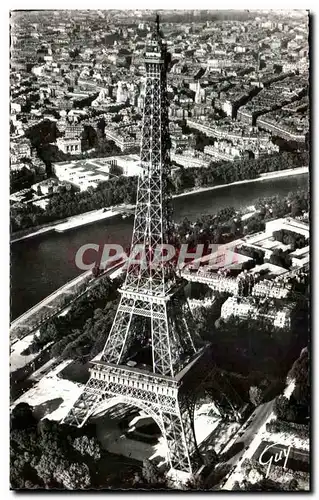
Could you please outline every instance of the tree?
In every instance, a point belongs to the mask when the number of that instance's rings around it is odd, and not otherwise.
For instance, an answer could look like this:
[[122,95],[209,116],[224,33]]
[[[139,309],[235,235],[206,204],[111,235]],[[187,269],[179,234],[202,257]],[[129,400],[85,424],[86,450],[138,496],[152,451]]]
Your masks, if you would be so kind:
[[232,491],[239,491],[239,490],[243,491],[244,489],[243,485],[242,485],[237,481],[235,481],[233,485]]
[[[47,488],[57,488],[63,486],[68,489],[85,489],[91,485],[91,479],[90,466],[94,467],[101,455],[99,444],[94,436],[79,436],[77,430],[67,425],[45,419],[34,426],[21,429],[15,428],[11,430],[10,451],[10,480],[13,488],[36,488],[40,486]],[[25,404],[19,404],[10,420],[21,418],[26,415],[30,415],[30,407]]]
[[45,485],[49,485],[55,480],[59,482],[58,472],[66,466],[66,463],[64,459],[62,454],[58,453],[55,451],[47,448],[42,454],[39,460],[35,458],[32,463],[33,466],[36,470],[39,477],[43,481]]
[[158,471],[156,467],[150,460],[147,459],[143,461],[143,466],[142,473],[143,477],[147,483],[152,484],[156,483],[158,480]]
[[246,223],[246,229],[247,233],[252,233],[261,231],[265,229],[265,224],[263,220],[261,220],[261,218],[256,216],[252,216]]
[[26,481],[25,481],[24,485],[24,489],[37,489],[41,488],[41,486],[37,484],[34,484],[32,481],[28,480]]
[[249,394],[250,400],[254,406],[258,406],[262,403],[263,397],[262,391],[259,387],[255,386],[251,386],[249,390]]
[[32,408],[29,404],[23,402],[16,405],[13,409],[11,415],[11,429],[25,429],[35,427],[37,422],[33,415]]
[[288,486],[288,490],[291,491],[297,491],[299,489],[299,485],[298,481],[294,478],[289,482]]
[[101,457],[101,448],[99,443],[96,438],[93,437],[89,438],[88,436],[84,435],[75,439],[73,443],[73,447],[83,455],[88,455],[98,461]]
[[112,119],[112,122],[118,123],[122,121],[122,116],[119,114],[115,115]]
[[198,475],[192,475],[189,479],[186,484],[186,490],[196,490],[194,491],[204,490],[205,488],[205,483],[202,477]]
[[286,420],[287,413],[289,408],[289,401],[285,396],[281,395],[282,396],[278,396],[275,400],[274,411],[276,415],[279,419]]
[[302,212],[301,203],[302,202],[298,199],[296,199],[292,201],[291,208],[291,213],[292,217],[300,216]]
[[89,467],[84,463],[75,462],[68,465],[62,463],[58,466],[55,472],[55,476],[56,480],[64,485],[64,487],[71,490],[84,489],[90,487],[91,483],[91,477]]
[[287,269],[291,266],[291,259],[288,253],[286,252],[282,252],[284,251],[280,248],[281,249],[274,249],[272,254],[270,257],[270,263],[276,265],[280,267],[283,267]]

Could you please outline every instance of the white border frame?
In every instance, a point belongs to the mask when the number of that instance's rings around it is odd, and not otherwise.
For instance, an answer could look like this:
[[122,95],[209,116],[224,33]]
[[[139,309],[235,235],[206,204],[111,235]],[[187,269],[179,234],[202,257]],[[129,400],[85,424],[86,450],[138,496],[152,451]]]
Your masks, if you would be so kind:
[[[109,3],[104,0],[77,1],[63,0],[56,0],[52,2],[46,2],[35,0],[28,5],[22,0],[12,0],[6,5],[1,4],[0,10],[1,94],[1,158],[0,207],[1,241],[0,251],[2,264],[1,291],[1,314],[0,312],[2,343],[0,367],[1,371],[1,396],[3,401],[8,401],[9,407],[9,375],[8,364],[9,342],[9,252],[9,195],[9,86],[9,10],[25,9],[99,9],[103,10],[108,8],[125,9],[201,9],[214,10],[214,2],[207,0],[197,0],[193,2],[182,0],[166,0],[158,1],[140,0],[132,2],[128,0],[119,0]],[[319,283],[319,270],[317,265],[319,249],[319,226],[315,232],[317,214],[319,214],[319,191],[318,187],[319,177],[317,161],[317,146],[315,137],[317,117],[319,112],[319,99],[317,93],[319,81],[318,67],[319,47],[319,22],[316,18],[319,13],[318,3],[314,0],[304,3],[294,0],[285,1],[279,0],[269,0],[237,2],[233,0],[223,0],[222,4],[217,3],[218,10],[232,9],[237,10],[249,9],[254,10],[274,10],[309,9],[313,17],[311,61],[312,83],[312,157],[311,174],[312,188],[312,227],[314,231],[312,247],[312,264],[313,268],[312,283],[312,346],[316,348],[312,352],[313,371],[312,376],[313,385],[312,458],[316,461],[316,441],[315,431],[318,420],[318,414],[316,410],[316,396],[319,388],[314,383],[319,379],[319,356],[317,350],[318,344],[316,340],[317,326],[315,311],[319,310],[315,285]],[[1,466],[0,492],[1,500],[12,496],[15,492],[9,491],[9,411],[6,407],[0,414],[1,444],[0,452],[1,458],[0,462]],[[316,488],[316,481],[315,464],[312,464],[312,489]],[[37,494],[38,498],[44,498],[45,492]],[[24,497],[31,497],[31,493],[23,493]],[[165,493],[169,497],[173,497],[176,493]],[[236,495],[236,493],[226,493],[226,497]],[[60,492],[61,497],[66,497],[68,493]],[[91,497],[95,492],[85,494]],[[259,493],[251,495],[258,497]],[[108,491],[108,495],[113,493]]]

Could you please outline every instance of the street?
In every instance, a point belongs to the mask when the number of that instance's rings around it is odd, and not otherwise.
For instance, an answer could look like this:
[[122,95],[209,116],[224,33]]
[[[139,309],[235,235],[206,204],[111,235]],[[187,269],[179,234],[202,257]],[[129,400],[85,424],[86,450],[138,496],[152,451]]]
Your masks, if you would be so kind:
[[[223,485],[221,489],[226,489],[227,482],[239,461],[242,459],[244,454],[247,450],[256,436],[259,429],[266,421],[273,409],[274,400],[272,400],[259,406],[242,426],[236,434],[227,444],[221,452],[219,456],[219,464],[224,466],[227,465],[231,466],[231,470],[226,477]],[[210,481],[214,474],[213,470],[206,480],[206,484],[209,485]]]

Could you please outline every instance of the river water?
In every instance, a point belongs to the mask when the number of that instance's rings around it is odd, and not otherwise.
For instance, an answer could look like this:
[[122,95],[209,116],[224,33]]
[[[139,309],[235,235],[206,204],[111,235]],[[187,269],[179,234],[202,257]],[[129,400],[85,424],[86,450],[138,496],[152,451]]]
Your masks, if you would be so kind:
[[[55,233],[43,235],[33,239],[17,242],[11,245],[11,320],[16,318],[68,281],[74,278],[83,272],[76,267],[74,261],[75,254],[79,247],[88,243],[102,244],[109,243],[116,243],[127,247],[130,243],[133,221],[132,217],[123,220],[120,215],[113,218],[98,222],[63,233]],[[203,214],[211,214],[227,206],[232,206],[236,209],[251,205],[258,197],[277,195],[283,196],[300,188],[305,188],[308,184],[308,174],[302,174],[295,177],[272,179],[246,184],[236,185],[177,198],[173,201],[174,211],[174,218],[177,222],[186,217],[192,220]]]

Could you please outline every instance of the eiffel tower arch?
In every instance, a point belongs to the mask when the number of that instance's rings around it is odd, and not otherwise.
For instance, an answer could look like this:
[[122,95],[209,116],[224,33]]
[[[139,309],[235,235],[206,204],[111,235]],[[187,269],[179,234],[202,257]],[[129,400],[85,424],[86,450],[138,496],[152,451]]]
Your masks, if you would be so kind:
[[194,408],[189,406],[187,395],[179,391],[179,382],[140,373],[124,366],[109,369],[103,364],[100,369],[97,364],[91,370],[91,377],[82,393],[63,422],[82,427],[90,417],[116,405],[122,403],[139,408],[152,418],[158,426],[167,444],[167,461],[172,469],[189,473],[201,464],[194,432]]
[[[165,264],[161,256],[158,266],[150,265],[154,251],[158,246],[163,247],[170,242],[172,231],[170,199],[168,191],[168,177],[170,172],[168,120],[168,105],[166,89],[166,76],[169,58],[158,24],[157,29],[146,41],[145,54],[146,78],[140,159],[142,170],[138,180],[137,199],[131,249],[131,256],[138,246],[145,251],[145,266],[137,266],[134,257],[129,257],[124,284],[120,290],[121,297],[111,330],[102,352],[91,361],[90,378],[82,392],[62,422],[82,427],[88,419],[100,409],[119,403],[126,403],[142,409],[151,416],[158,425],[167,444],[167,461],[172,471],[180,471],[190,474],[196,472],[201,465],[194,429],[194,415],[196,387],[207,374],[200,368],[203,357],[208,353],[207,348],[197,337],[183,292],[185,282],[177,276],[173,268]],[[141,350],[148,352],[148,361],[136,361],[134,367],[127,365],[130,360],[138,357]]]

